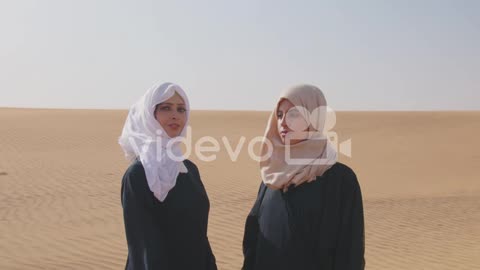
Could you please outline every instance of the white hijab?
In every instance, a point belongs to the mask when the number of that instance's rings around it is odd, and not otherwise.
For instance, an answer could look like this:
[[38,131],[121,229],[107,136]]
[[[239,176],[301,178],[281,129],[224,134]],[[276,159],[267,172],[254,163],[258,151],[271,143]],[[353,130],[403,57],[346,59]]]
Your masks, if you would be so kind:
[[[167,196],[169,191],[175,186],[179,173],[186,173],[187,169],[183,163],[184,159],[182,153],[178,140],[168,143],[172,140],[155,118],[154,114],[156,106],[172,97],[177,92],[184,101],[186,110],[186,122],[180,136],[185,137],[188,124],[190,108],[188,99],[185,93],[181,87],[172,83],[164,83],[150,88],[136,103],[131,106],[121,135],[118,141],[125,153],[126,158],[131,162],[138,157],[144,168],[149,188],[154,194],[159,201],[163,202]],[[173,159],[168,155],[167,151],[170,151],[177,158]]]

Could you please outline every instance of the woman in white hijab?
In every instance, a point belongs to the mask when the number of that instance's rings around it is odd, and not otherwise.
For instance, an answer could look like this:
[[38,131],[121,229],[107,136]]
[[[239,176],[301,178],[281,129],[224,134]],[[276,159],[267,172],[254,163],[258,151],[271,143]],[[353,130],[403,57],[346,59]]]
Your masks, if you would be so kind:
[[266,158],[259,163],[262,180],[256,201],[246,221],[243,245],[244,259],[243,270],[277,270],[298,269],[307,270],[314,269],[331,270],[364,269],[364,223],[361,190],[355,174],[349,167],[337,161],[337,153],[325,135],[324,130],[327,112],[327,103],[321,90],[311,85],[299,85],[288,89],[280,97],[270,117],[261,149],[261,155]]
[[212,252],[207,235],[208,216],[210,207],[208,197],[195,164],[183,158],[179,139],[186,136],[190,110],[188,98],[180,86],[172,83],[166,83],[150,88],[130,109],[119,142],[131,164],[125,173],[122,182],[121,197],[128,250],[128,255],[125,270],[165,270],[188,269],[211,270],[217,269],[215,258]]

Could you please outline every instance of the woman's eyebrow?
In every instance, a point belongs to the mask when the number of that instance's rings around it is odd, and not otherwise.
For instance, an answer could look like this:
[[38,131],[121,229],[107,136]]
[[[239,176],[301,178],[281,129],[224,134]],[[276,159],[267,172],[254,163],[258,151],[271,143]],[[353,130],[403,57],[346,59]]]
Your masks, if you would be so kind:
[[[163,102],[158,105],[175,105],[174,103],[167,102]],[[177,103],[176,105],[186,105],[183,103]]]

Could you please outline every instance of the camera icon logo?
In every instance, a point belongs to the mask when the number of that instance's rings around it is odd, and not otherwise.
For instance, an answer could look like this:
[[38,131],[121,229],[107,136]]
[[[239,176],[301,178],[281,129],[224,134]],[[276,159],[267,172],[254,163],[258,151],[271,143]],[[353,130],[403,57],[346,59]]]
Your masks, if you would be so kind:
[[[339,143],[338,134],[333,129],[336,123],[336,114],[334,110],[327,106],[321,106],[317,108],[310,113],[307,109],[301,106],[297,106],[290,109],[286,115],[286,124],[293,132],[289,132],[285,138],[285,160],[287,164],[296,165],[305,165],[309,164],[318,165],[325,165],[332,162],[331,155],[335,155],[336,153],[340,153],[350,158],[352,157],[352,140],[349,139]],[[333,146],[334,151],[326,151],[326,156],[321,158],[292,156],[291,151],[291,146],[290,142],[293,140],[305,140],[303,139],[316,140],[323,144],[325,140]],[[328,146],[326,150],[330,149]]]

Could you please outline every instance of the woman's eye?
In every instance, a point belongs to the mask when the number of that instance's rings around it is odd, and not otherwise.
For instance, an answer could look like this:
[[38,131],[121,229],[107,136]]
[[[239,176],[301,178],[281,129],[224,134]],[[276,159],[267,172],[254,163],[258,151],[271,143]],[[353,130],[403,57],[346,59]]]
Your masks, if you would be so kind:
[[186,109],[184,108],[179,108],[177,111],[180,113],[185,113],[186,111]]
[[284,114],[280,113],[278,115],[277,113],[277,118],[280,119],[284,116],[282,115]]
[[169,111],[170,109],[170,107],[168,106],[164,106],[166,107],[160,107],[160,110],[163,111]]

